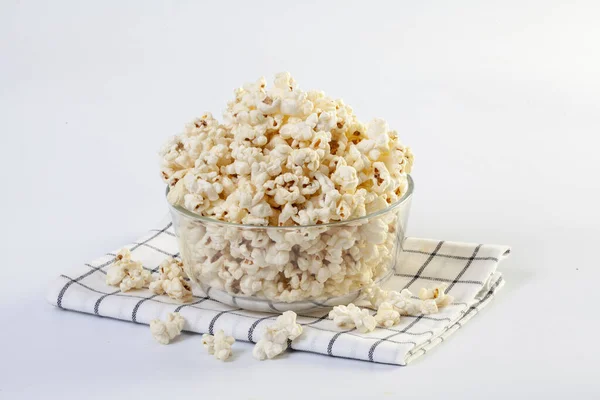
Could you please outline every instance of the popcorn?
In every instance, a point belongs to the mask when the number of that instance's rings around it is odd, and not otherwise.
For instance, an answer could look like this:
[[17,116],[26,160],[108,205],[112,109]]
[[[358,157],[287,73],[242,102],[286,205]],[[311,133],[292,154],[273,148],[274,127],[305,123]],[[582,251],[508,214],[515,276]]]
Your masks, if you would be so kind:
[[150,327],[151,333],[155,340],[162,344],[168,344],[169,342],[180,334],[184,326],[185,322],[184,318],[178,313],[169,313],[165,322],[164,322],[159,319],[155,319],[150,322]]
[[159,271],[160,274],[158,279],[150,283],[149,288],[153,293],[160,295],[165,294],[175,300],[182,302],[188,302],[192,300],[192,292],[190,284],[185,280],[187,276],[184,270],[184,266],[182,262],[169,257],[160,264]]
[[[385,121],[377,118],[365,125],[359,122],[351,109],[340,100],[335,100],[318,91],[303,92],[288,73],[276,74],[274,87],[267,89],[264,78],[235,90],[235,100],[229,102],[225,114],[226,124],[220,125],[209,112],[187,125],[183,133],[168,140],[160,151],[162,178],[177,190],[168,198],[170,202],[184,207],[193,212],[230,222],[266,224],[264,219],[272,215],[267,206],[291,204],[299,204],[330,189],[319,182],[317,171],[331,179],[343,193],[353,194],[360,187],[385,195],[386,199],[395,199],[402,195],[407,172],[412,168],[413,158],[410,149],[400,144],[396,131],[391,131]],[[295,174],[292,186],[287,179],[268,190],[266,201],[252,211],[240,200],[241,206],[254,217],[248,218],[240,212],[222,213],[213,203],[243,194],[252,198],[261,192],[263,184],[287,173]],[[321,213],[319,220],[324,223],[352,218],[352,213],[343,212],[335,215]],[[374,204],[378,210],[387,206],[387,202]],[[285,221],[293,224],[300,220],[289,217]],[[185,186],[176,186],[180,180],[185,180]],[[305,190],[297,187],[300,180]],[[364,198],[359,206],[367,204]],[[252,185],[239,184],[250,181]],[[397,178],[394,185],[391,178]]]
[[202,343],[209,353],[214,355],[218,359],[224,361],[228,359],[232,355],[231,347],[236,340],[230,336],[226,336],[223,330],[219,330],[214,336],[207,334],[202,335]]
[[[312,149],[304,147],[306,148],[296,149],[292,150],[289,156],[288,161],[287,167],[292,168],[296,166],[302,167],[313,172],[319,169],[320,163],[320,158],[319,153]],[[310,182],[307,178],[307,184]],[[312,139],[312,134],[310,138]]]
[[287,343],[281,343],[269,341],[270,340],[260,339],[255,345],[253,349],[253,355],[256,359],[261,361],[267,359],[271,359],[284,352],[287,348]]
[[126,292],[133,289],[141,289],[148,286],[152,279],[150,271],[144,270],[141,267],[136,269],[129,269],[126,275],[120,283],[119,287],[122,292]]
[[302,326],[296,322],[297,315],[292,311],[286,311],[281,315],[277,318],[275,324],[270,327],[278,330],[278,332],[285,332],[287,339],[294,340],[302,334],[303,330]]
[[382,162],[374,162],[373,167],[372,190],[376,193],[380,194],[385,193],[392,183],[391,180],[391,176],[384,163]]
[[338,164],[336,169],[331,178],[333,182],[339,185],[343,190],[348,191],[354,191],[359,183],[357,175],[356,169],[350,166]]
[[184,268],[183,262],[182,262],[171,257],[167,257],[159,266],[160,279],[171,279],[179,277],[187,278]]
[[425,315],[437,313],[439,310],[437,305],[435,301],[431,300],[426,300],[421,302],[420,307],[420,312]]
[[400,313],[396,310],[392,304],[384,302],[379,305],[376,315],[374,317],[378,325],[382,327],[391,327],[398,324],[400,320]]
[[287,311],[278,317],[273,325],[266,327],[263,337],[255,344],[253,351],[253,356],[259,360],[272,359],[287,349],[288,341],[294,341],[303,331],[302,326],[296,323],[296,319],[297,315],[292,311]]
[[384,317],[388,317],[393,309],[401,315],[409,315],[414,316],[424,314],[430,314],[437,313],[440,307],[447,305],[453,300],[452,296],[445,295],[444,291],[447,285],[443,284],[432,289],[422,288],[419,293],[420,300],[414,299],[414,295],[406,288],[400,292],[383,290],[378,287],[373,287],[369,288],[364,291],[364,296],[374,307],[378,308],[378,314],[381,309],[381,315],[375,319],[386,321]]
[[126,292],[132,289],[140,289],[148,286],[152,280],[151,273],[148,271],[144,270],[141,263],[131,259],[131,254],[128,248],[123,248],[116,254],[115,261],[108,269],[106,277],[106,283],[113,286],[118,286],[122,292]]
[[120,283],[125,277],[127,273],[127,269],[131,267],[138,268],[138,263],[131,261],[131,254],[129,250],[124,248],[119,250],[115,258],[115,262],[108,268],[106,279],[106,283],[110,285],[119,285]]
[[385,301],[393,305],[395,309],[403,315],[420,315],[420,308],[416,300],[412,299],[413,295],[409,290],[405,289],[400,292],[395,291],[391,291],[387,292]]
[[224,136],[224,131],[210,113],[205,113],[202,117],[197,119],[186,125],[185,132],[180,135],[171,138],[160,150],[161,162],[161,173],[164,180],[171,186],[175,185],[189,169],[193,168],[196,160],[206,151],[218,144],[226,144],[227,140]]
[[387,122],[381,119],[375,118],[368,123],[366,127],[366,136],[371,139],[376,139],[381,136],[386,134],[388,130],[388,126]]
[[430,289],[425,288],[421,288],[419,292],[419,298],[425,301],[429,300],[433,300],[438,308],[441,308],[451,304],[454,299],[454,297],[445,293],[445,291],[448,286],[445,282],[437,286]]
[[165,294],[169,296],[169,297],[182,303],[190,302],[192,299],[192,294],[191,285],[181,277],[178,277],[170,279],[163,279],[150,283],[150,290],[154,293],[160,295]]
[[[178,179],[173,185],[170,189],[167,195],[167,200],[172,204],[181,204],[185,203],[185,198],[186,194],[188,194],[183,180]],[[178,171],[177,174],[183,171]]]
[[[400,142],[397,132],[390,129],[385,121],[378,119],[362,124],[348,105],[321,92],[301,90],[289,73],[276,74],[273,86],[268,87],[264,78],[236,89],[224,113],[224,121],[221,125],[209,112],[186,125],[184,132],[168,140],[160,151],[162,177],[169,186],[168,202],[201,216],[236,224],[270,227],[262,231],[223,226],[180,218],[176,225],[183,257],[192,281],[200,282],[233,295],[245,295],[288,302],[324,297],[340,296],[371,284],[391,267],[401,220],[397,215],[368,218],[346,226],[289,230],[298,225],[322,225],[364,217],[386,208],[405,194],[414,158],[410,149]],[[166,293],[177,299],[189,298],[188,282],[178,277],[161,278],[150,286],[154,293]],[[272,226],[287,228],[286,232],[276,232]],[[116,280],[123,281],[116,270]]]
[[348,329],[355,328],[362,333],[367,333],[373,331],[377,324],[377,320],[371,315],[367,309],[362,309],[351,303],[348,306],[340,305],[333,308],[330,312],[328,317],[333,320],[337,326]]
[[363,293],[364,297],[370,302],[372,306],[378,309],[382,303],[387,302],[389,295],[389,293],[378,286],[373,286],[366,289]]
[[283,139],[292,139],[298,141],[307,141],[312,139],[313,135],[313,131],[310,125],[302,121],[295,122],[289,122],[281,127],[279,133]]

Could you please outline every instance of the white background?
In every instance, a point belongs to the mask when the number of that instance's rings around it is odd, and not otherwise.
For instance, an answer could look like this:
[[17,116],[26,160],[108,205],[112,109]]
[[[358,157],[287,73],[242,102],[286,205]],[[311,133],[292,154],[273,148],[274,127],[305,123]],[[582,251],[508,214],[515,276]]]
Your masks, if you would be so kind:
[[[4,1],[0,4],[0,175],[2,179],[0,246],[3,253],[0,277],[0,398],[161,398],[174,397],[262,399],[281,398],[488,398],[598,398],[598,315],[600,270],[598,260],[599,219],[600,51],[600,3],[594,1],[328,2],[160,2]],[[416,189],[409,231],[412,236],[511,245],[514,254],[501,265],[508,283],[491,305],[441,346],[405,369],[293,352],[269,363],[252,360],[250,344],[236,343],[234,362],[220,363],[204,352],[198,336],[187,335],[169,347],[153,343],[148,327],[53,309],[45,301],[46,286],[56,275],[137,237],[167,212],[155,154],[165,138],[180,131],[184,123],[208,109],[219,117],[235,86],[288,69],[304,89],[318,88],[347,101],[362,120],[384,116],[416,154],[414,174]]]

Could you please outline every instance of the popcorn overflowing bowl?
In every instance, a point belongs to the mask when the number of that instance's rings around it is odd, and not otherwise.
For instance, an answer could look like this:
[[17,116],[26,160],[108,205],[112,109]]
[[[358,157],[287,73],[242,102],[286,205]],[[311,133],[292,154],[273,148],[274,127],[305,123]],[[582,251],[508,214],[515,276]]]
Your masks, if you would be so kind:
[[404,237],[413,187],[410,175],[414,159],[411,149],[401,142],[397,131],[390,129],[386,121],[376,118],[367,123],[361,122],[348,105],[317,90],[302,91],[288,72],[276,75],[273,86],[268,88],[264,78],[236,89],[234,99],[228,103],[222,124],[208,112],[185,126],[184,132],[169,139],[160,150],[162,179],[168,184],[167,195],[185,269],[189,277],[213,298],[238,307],[264,311],[303,310],[349,303],[365,288],[390,276]]
[[255,311],[305,311],[350,303],[362,294],[362,290],[374,284],[381,284],[391,277],[396,269],[408,220],[413,190],[413,179],[408,175],[408,188],[400,199],[386,208],[359,218],[324,224],[288,226],[255,226],[221,221],[195,214],[180,206],[169,204],[175,232],[177,236],[181,255],[188,277],[212,298],[229,305]]

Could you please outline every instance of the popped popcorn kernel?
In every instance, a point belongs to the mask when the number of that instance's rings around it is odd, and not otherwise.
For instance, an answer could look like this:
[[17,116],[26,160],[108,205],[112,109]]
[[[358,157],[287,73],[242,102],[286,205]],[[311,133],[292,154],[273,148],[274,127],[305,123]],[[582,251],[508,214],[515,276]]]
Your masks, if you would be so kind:
[[362,309],[351,303],[348,306],[340,305],[333,308],[330,312],[328,317],[333,320],[337,326],[347,329],[355,328],[362,333],[367,333],[373,331],[377,325],[377,320],[371,315],[367,309]]
[[451,304],[454,299],[454,297],[445,293],[448,286],[448,284],[444,283],[429,289],[425,288],[421,288],[419,292],[419,298],[423,300],[433,300],[438,308],[441,308]]
[[192,291],[191,286],[188,281],[186,281],[187,276],[184,270],[184,266],[182,262],[169,257],[162,262],[159,267],[159,278],[150,283],[149,288],[153,293],[160,295],[166,294],[171,298],[180,302],[185,303],[192,300]]
[[159,319],[155,319],[150,322],[150,330],[152,335],[156,341],[162,344],[167,344],[181,333],[185,324],[184,318],[178,313],[169,313],[166,321],[162,321]]
[[396,310],[392,304],[385,302],[380,304],[376,314],[374,317],[378,325],[382,327],[391,327],[398,324],[400,320],[400,313]]
[[381,304],[387,301],[389,296],[389,293],[378,286],[372,286],[364,289],[363,295],[371,304],[374,308],[379,308]]
[[437,313],[439,309],[449,304],[453,301],[453,297],[445,294],[444,292],[448,284],[442,284],[431,289],[423,288],[420,289],[418,299],[415,299],[413,293],[406,289],[400,292],[394,291],[386,291],[378,287],[373,287],[369,288],[364,291],[364,298],[370,302],[372,306],[378,308],[378,314],[380,309],[382,309],[382,313],[379,318],[380,320],[389,315],[388,313],[393,309],[401,315],[409,315],[413,316]]
[[234,344],[235,340],[232,336],[226,336],[223,330],[219,330],[214,336],[209,334],[204,334],[202,337],[202,343],[207,350],[209,354],[214,355],[218,359],[222,361],[226,360],[230,357],[232,353],[231,346]]
[[263,336],[255,345],[253,349],[253,356],[259,360],[272,359],[286,350],[288,346],[288,340],[292,341],[302,334],[303,329],[301,325],[296,323],[296,319],[297,315],[292,311],[286,311],[276,319],[275,323],[266,327]]
[[133,289],[141,289],[148,286],[152,280],[151,273],[143,268],[142,264],[139,262],[131,259],[131,253],[129,249],[125,248],[119,250],[112,265],[108,268],[106,278],[106,283],[112,286],[118,286],[123,293]]

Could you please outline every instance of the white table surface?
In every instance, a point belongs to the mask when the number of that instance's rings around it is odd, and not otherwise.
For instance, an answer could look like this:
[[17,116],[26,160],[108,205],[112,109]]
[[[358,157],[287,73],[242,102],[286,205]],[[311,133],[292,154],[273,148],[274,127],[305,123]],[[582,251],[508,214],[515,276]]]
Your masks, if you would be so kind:
[[[599,226],[600,57],[598,53],[600,5],[596,2],[521,1],[487,2],[333,2],[308,4],[279,2],[136,2],[4,1],[0,4],[0,175],[2,179],[0,246],[3,258],[0,285],[0,399],[74,398],[238,398],[242,399],[307,398],[563,398],[598,398],[600,391],[598,376]],[[346,100],[363,120],[384,116],[416,153],[415,173],[416,189],[409,231],[415,236],[511,245],[514,254],[501,265],[508,283],[492,303],[449,340],[408,367],[395,367],[293,352],[271,362],[254,361],[249,344],[237,343],[233,362],[221,363],[206,354],[197,335],[186,335],[168,347],[155,344],[145,326],[54,309],[45,302],[46,284],[62,271],[115,248],[143,232],[166,212],[155,152],[168,135],[179,132],[185,122],[207,110],[219,116],[236,85],[289,69],[304,88],[319,88]]]

